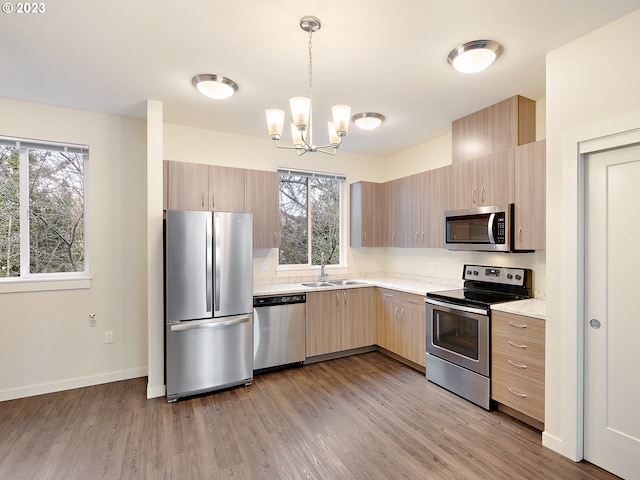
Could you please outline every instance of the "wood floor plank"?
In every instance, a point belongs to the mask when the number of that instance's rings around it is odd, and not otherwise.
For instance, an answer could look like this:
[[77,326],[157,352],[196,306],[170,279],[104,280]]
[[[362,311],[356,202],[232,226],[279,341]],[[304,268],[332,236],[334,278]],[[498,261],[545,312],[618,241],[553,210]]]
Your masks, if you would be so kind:
[[423,375],[380,353],[374,352],[256,376],[253,385],[169,403],[163,398],[146,400],[144,378],[0,403],[0,478],[13,480],[138,479],[318,479],[388,480],[393,479],[491,480],[504,479],[608,480],[618,478],[588,463],[575,463],[541,446],[541,433],[501,412],[488,412],[427,381]]

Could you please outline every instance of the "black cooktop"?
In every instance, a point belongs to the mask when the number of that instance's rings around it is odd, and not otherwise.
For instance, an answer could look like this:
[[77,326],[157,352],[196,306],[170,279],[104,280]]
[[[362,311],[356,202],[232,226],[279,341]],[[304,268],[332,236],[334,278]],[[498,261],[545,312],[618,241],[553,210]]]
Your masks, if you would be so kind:
[[487,309],[493,304],[529,298],[531,289],[531,270],[518,268],[498,267],[471,265],[464,265],[463,274],[464,288],[459,289],[431,292],[426,295],[427,299],[435,299],[457,305],[474,306]]
[[482,307],[487,307],[494,304],[528,298],[528,296],[524,296],[472,289],[460,289],[432,292],[426,294],[427,298],[437,299],[458,305],[470,305]]

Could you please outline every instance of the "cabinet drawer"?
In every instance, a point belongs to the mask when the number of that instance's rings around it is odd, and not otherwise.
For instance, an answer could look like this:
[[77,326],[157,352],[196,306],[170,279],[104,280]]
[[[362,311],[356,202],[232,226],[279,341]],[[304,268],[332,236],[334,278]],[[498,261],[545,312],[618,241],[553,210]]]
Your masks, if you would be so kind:
[[492,380],[491,378],[492,392],[491,397],[498,402],[510,407],[541,422],[544,422],[544,384],[512,373],[500,367],[494,367],[492,370]]
[[492,369],[500,368],[512,375],[517,375],[529,380],[544,384],[544,358],[537,358],[525,355],[512,354],[512,352],[504,352],[503,350],[493,349],[492,354]]
[[545,333],[545,321],[534,318],[509,314],[502,312],[496,311],[492,313],[492,333],[497,334],[503,337],[508,337],[517,343],[524,344],[536,344],[544,347]]

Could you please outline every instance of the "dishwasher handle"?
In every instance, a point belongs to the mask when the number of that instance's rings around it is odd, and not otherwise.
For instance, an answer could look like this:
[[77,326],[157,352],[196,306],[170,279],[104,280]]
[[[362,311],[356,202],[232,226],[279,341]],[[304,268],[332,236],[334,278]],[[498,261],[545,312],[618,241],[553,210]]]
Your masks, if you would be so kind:
[[251,315],[238,315],[234,316],[212,319],[190,321],[172,324],[170,328],[170,332],[181,331],[209,328],[216,328],[236,325],[248,322],[251,320]]

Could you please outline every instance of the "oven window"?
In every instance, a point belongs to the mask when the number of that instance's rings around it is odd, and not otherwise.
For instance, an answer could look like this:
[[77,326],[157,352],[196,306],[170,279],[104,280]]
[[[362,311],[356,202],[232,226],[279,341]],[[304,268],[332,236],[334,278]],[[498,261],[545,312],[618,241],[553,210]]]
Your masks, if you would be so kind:
[[434,316],[432,338],[433,344],[439,347],[456,353],[463,356],[477,361],[479,357],[479,324],[478,320],[461,316],[455,314],[434,310],[433,314]]

